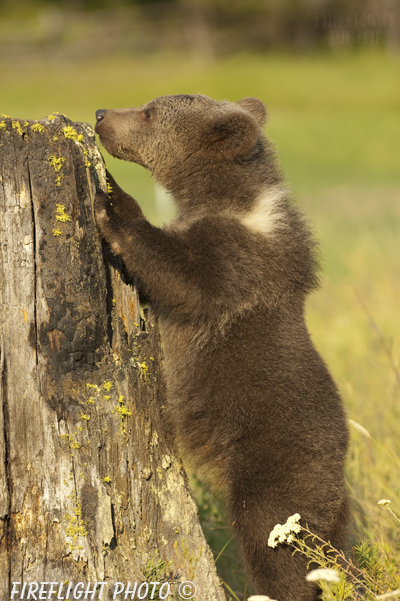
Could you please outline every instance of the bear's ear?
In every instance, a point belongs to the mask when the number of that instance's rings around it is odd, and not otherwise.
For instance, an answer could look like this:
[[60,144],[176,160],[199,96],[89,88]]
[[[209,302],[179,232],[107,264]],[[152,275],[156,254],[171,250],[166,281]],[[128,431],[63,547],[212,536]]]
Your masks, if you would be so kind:
[[257,121],[262,128],[267,120],[267,113],[266,108],[263,102],[257,98],[253,97],[249,97],[239,100],[236,104],[242,108],[250,113]]
[[243,110],[233,110],[228,112],[224,112],[214,117],[206,134],[206,142],[210,149],[216,152],[220,156],[232,158],[246,154],[255,144],[260,134],[260,129],[255,119]]

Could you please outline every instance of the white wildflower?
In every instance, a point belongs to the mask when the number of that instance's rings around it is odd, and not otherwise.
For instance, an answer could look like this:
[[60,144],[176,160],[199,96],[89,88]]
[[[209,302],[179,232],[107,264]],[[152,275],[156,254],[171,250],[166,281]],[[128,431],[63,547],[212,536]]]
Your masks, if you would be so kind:
[[310,582],[317,582],[321,580],[328,582],[334,583],[340,581],[339,573],[333,569],[323,568],[325,569],[316,569],[309,572],[306,576],[306,580]]
[[268,596],[264,595],[253,595],[249,597],[248,596],[247,601],[277,601],[273,599],[272,599]]
[[376,596],[375,597],[376,600],[383,600],[392,599],[400,597],[400,589],[397,589],[387,593]]
[[369,432],[361,425],[355,421],[351,419],[349,419],[348,422],[351,426],[361,434],[366,437],[369,438],[371,438],[371,436]]
[[278,524],[274,527],[269,536],[268,542],[268,546],[275,548],[277,544],[285,542],[289,544],[293,542],[294,538],[293,534],[299,533],[301,531],[301,527],[299,523],[300,518],[300,514],[296,513],[288,518],[287,522],[284,525]]
[[385,506],[391,503],[391,501],[390,500],[382,499],[383,500],[378,501],[378,505]]

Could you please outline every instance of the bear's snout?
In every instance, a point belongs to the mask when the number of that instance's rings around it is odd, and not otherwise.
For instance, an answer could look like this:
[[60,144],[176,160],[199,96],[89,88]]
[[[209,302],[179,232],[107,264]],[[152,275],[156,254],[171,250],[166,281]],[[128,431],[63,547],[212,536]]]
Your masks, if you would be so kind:
[[97,121],[101,121],[103,119],[106,112],[106,109],[100,109],[96,111],[96,119]]
[[98,126],[104,118],[107,111],[106,109],[100,109],[96,111],[96,121],[95,130],[97,133],[97,131]]

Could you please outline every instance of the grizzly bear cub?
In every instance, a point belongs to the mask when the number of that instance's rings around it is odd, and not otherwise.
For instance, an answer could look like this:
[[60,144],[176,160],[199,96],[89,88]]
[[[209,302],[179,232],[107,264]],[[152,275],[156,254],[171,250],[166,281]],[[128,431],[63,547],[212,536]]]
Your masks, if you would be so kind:
[[165,371],[169,406],[181,451],[200,473],[205,473],[227,496],[234,529],[242,545],[246,566],[255,591],[282,601],[311,601],[317,597],[317,588],[306,580],[307,562],[288,545],[268,546],[269,534],[277,523],[284,523],[291,514],[300,513],[301,523],[334,545],[341,545],[349,513],[343,470],[349,436],[341,399],[323,360],[314,347],[305,324],[304,307],[307,294],[317,287],[315,244],[299,211],[292,205],[279,168],[274,148],[263,132],[266,116],[264,104],[256,98],[245,98],[237,102],[215,101],[203,95],[162,96],[138,108],[97,111],[96,130],[103,145],[113,156],[143,165],[172,195],[179,211],[175,222],[162,228],[150,225],[136,201],[121,190],[111,177],[112,201],[102,191],[96,195],[96,220],[102,236],[121,259],[160,318],[165,355]]

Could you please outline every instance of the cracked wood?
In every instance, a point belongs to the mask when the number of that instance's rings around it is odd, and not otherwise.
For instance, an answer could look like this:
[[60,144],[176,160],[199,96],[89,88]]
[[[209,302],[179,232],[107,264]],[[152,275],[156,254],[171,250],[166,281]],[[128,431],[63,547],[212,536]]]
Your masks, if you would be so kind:
[[0,598],[9,598],[12,582],[117,581],[125,582],[152,578],[195,581],[199,599],[216,601],[225,599],[197,519],[197,512],[173,441],[163,422],[164,386],[161,370],[161,353],[157,325],[151,311],[141,318],[136,289],[126,282],[122,267],[102,245],[94,224],[92,202],[96,185],[105,188],[105,170],[90,127],[53,115],[39,123],[5,118],[0,125]]

